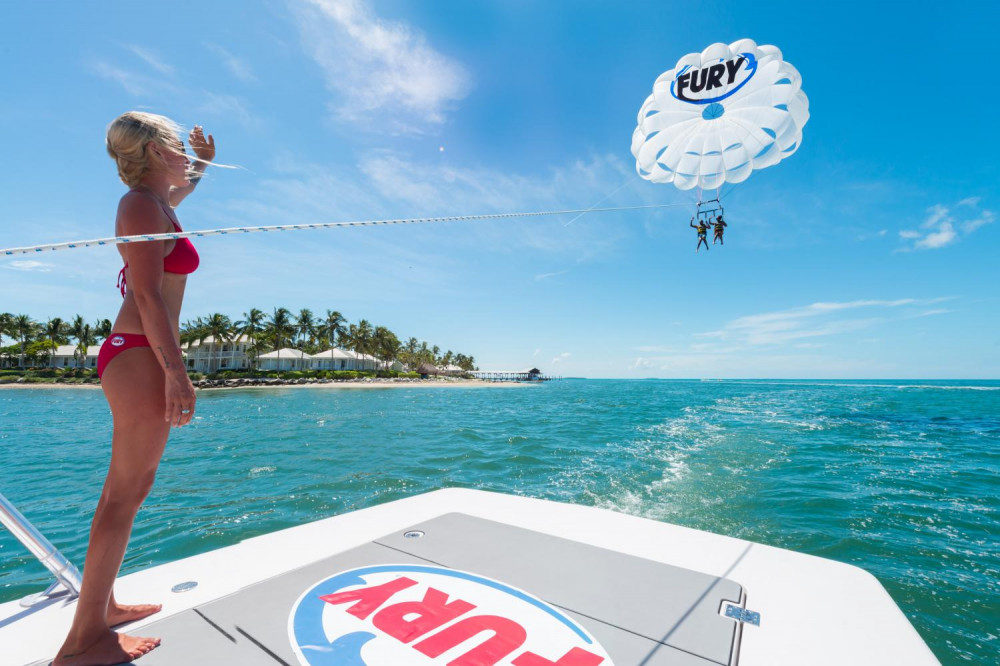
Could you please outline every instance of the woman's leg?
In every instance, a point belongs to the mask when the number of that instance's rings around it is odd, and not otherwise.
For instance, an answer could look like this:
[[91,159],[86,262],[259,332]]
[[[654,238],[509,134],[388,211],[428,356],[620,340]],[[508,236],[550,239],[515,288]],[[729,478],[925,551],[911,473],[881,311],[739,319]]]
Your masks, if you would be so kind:
[[111,408],[114,422],[111,463],[92,524],[81,592],[70,632],[53,666],[96,666],[130,661],[154,648],[159,643],[158,639],[139,638],[117,634],[111,631],[110,624],[133,620],[156,611],[157,607],[139,607],[143,612],[123,615],[113,598],[112,589],[123,559],[136,513],[150,490],[169,434],[170,425],[164,421],[164,379],[162,370],[149,347],[125,350],[109,363],[102,377],[102,386]]

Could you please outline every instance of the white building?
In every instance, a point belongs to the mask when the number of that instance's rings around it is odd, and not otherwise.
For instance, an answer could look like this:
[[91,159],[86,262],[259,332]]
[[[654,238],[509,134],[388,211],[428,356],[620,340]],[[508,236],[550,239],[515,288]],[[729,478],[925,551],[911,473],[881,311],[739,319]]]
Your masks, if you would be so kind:
[[187,358],[187,367],[189,371],[196,371],[206,373],[227,370],[243,370],[249,368],[251,357],[250,347],[251,343],[249,336],[242,335],[230,340],[216,340],[214,336],[209,336],[200,342],[185,343],[181,347]]
[[332,370],[336,371],[343,370],[372,371],[382,369],[384,364],[370,355],[357,353],[353,351],[336,348],[328,350],[312,355],[312,364],[309,369],[318,370]]
[[314,370],[355,370],[359,369],[357,355],[351,351],[336,348],[332,348],[313,355],[310,368]]
[[302,370],[311,369],[311,356],[299,350],[291,348],[285,348],[265,354],[262,354],[259,358],[259,368],[262,370],[280,370],[284,371],[293,370]]
[[59,345],[47,360],[47,367],[54,368],[96,368],[97,364],[97,360],[101,344],[93,344],[88,346],[86,357],[82,363],[78,361],[75,354],[77,347],[76,345]]

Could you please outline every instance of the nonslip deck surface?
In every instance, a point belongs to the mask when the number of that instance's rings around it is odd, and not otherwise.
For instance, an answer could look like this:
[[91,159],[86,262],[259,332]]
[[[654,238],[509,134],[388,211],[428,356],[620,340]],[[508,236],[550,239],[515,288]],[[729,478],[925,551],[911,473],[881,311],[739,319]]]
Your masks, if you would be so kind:
[[[389,565],[424,565],[471,573],[523,590],[552,606],[586,630],[602,646],[616,666],[705,666],[734,664],[735,621],[719,614],[723,601],[740,602],[743,596],[741,586],[735,582],[456,512],[444,515],[277,577],[249,586],[234,594],[146,626],[136,633],[163,638],[161,646],[138,662],[143,666],[178,666],[182,664],[300,665],[289,635],[289,617],[301,597],[326,578],[348,570]],[[314,664],[402,666],[394,663],[338,658],[326,644]],[[429,660],[414,650],[412,663],[449,663]],[[404,532],[422,532],[419,538],[404,537]],[[470,647],[484,640],[479,636],[467,643]]]

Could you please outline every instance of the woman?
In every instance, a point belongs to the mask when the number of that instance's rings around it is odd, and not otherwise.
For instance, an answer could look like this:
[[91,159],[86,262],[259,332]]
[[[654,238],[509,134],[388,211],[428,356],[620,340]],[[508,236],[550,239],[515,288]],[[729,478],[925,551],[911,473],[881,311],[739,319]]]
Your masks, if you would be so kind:
[[[98,666],[131,661],[159,646],[159,639],[135,637],[113,632],[111,627],[141,619],[161,610],[159,605],[124,606],[115,599],[112,587],[121,565],[137,511],[151,489],[171,426],[186,426],[194,416],[196,398],[179,350],[179,317],[187,276],[198,267],[198,255],[189,239],[118,244],[125,266],[118,277],[124,301],[110,334],[99,352],[98,373],[113,416],[112,456],[104,487],[93,518],[81,592],[69,633],[52,666]],[[108,125],[107,152],[116,162],[120,178],[130,189],[120,200],[116,222],[116,236],[168,233],[181,229],[173,210],[194,188],[215,153],[214,138],[195,125],[188,140],[198,160],[192,169],[181,142],[178,126],[164,116],[128,111]]]
[[722,215],[720,214],[713,223],[714,234],[713,241],[713,246],[717,242],[724,245],[723,238],[724,230],[728,225],[723,219]]
[[699,218],[697,226],[695,224],[695,218],[692,216],[689,226],[696,229],[698,234],[698,244],[696,248],[696,253],[700,251],[700,248],[703,242],[707,252],[709,249],[706,234],[707,234],[708,226],[707,222]]

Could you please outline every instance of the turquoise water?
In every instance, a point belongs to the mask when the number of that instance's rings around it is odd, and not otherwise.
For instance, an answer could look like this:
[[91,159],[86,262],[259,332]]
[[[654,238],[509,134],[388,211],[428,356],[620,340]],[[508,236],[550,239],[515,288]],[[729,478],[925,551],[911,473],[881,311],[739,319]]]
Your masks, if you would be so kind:
[[[465,486],[599,506],[862,565],[877,576],[944,664],[995,663],[1000,610],[1000,382],[640,381],[569,380],[516,388],[293,389],[233,390],[200,393],[198,421],[172,435],[154,490],[138,518],[124,568],[126,572],[227,545],[250,536],[443,487]],[[109,458],[110,414],[99,390],[0,390],[0,488],[73,562],[83,563],[88,526]],[[49,576],[11,537],[0,529],[0,602],[42,589]]]

